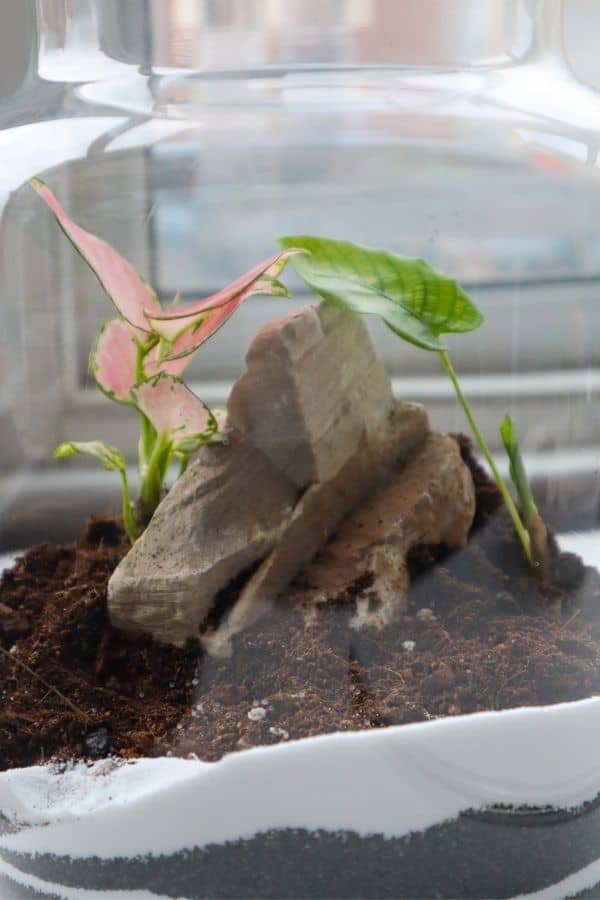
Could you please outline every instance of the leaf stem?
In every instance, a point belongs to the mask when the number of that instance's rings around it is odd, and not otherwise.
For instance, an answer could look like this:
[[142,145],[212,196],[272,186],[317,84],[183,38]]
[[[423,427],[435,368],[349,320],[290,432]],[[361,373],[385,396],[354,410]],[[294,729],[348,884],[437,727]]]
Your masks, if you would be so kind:
[[145,415],[140,411],[140,435],[138,447],[139,464],[140,472],[140,477],[143,477],[151,456],[155,439],[154,429]]
[[128,479],[126,468],[119,469],[122,485],[122,512],[124,525],[127,536],[132,544],[135,542],[139,534],[139,530],[134,516]]
[[[152,450],[155,437],[152,426],[146,416],[140,412],[140,438],[138,447],[138,451],[140,472],[140,478],[142,478]],[[138,343],[137,346],[135,370],[135,377],[136,383],[144,382],[145,378],[143,363],[145,357],[151,348],[151,345],[146,346]]]
[[172,445],[162,434],[155,438],[152,452],[145,465],[144,470],[140,469],[140,479],[139,500],[143,517],[146,523],[150,520],[160,500],[164,481],[172,453]]
[[530,537],[521,519],[510,492],[495,462],[485,439],[476,422],[470,406],[461,388],[447,351],[441,351],[439,355],[442,365],[453,385],[458,399],[480,449],[489,466],[513,523],[517,535],[522,545],[527,561],[533,568],[535,564],[532,550]]

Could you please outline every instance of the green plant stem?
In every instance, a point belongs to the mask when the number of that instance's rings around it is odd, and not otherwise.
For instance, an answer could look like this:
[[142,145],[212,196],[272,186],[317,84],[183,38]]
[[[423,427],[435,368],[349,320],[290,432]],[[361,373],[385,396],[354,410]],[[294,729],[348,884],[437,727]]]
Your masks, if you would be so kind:
[[[145,526],[151,517],[159,501],[162,482],[156,487],[156,474],[152,469],[152,460],[157,442],[157,435],[151,423],[143,413],[139,411],[140,427],[140,434],[138,444],[138,458],[139,476],[138,505],[141,516],[142,524]],[[143,362],[145,358],[158,339],[137,345],[136,364],[136,383],[144,382],[145,377]],[[136,527],[136,532],[140,530]]]
[[[153,427],[145,415],[140,412],[140,433],[138,445],[138,459],[139,481],[137,509],[137,517],[143,529],[149,521],[160,498],[160,485],[158,489],[158,497],[156,500],[156,487],[152,485],[155,480],[155,474],[151,470],[151,462],[157,441],[157,436]],[[139,532],[140,528],[135,528]]]
[[122,485],[122,512],[124,525],[127,536],[132,544],[135,542],[139,534],[139,530],[134,516],[128,479],[126,469],[119,469],[120,473]]
[[[138,450],[140,473],[140,478],[144,477],[144,471],[148,464],[149,459],[152,452],[155,435],[151,424],[145,415],[140,412],[140,437],[138,446]],[[144,379],[143,360],[153,345],[146,346],[138,344],[137,347],[135,373],[136,383],[141,383]]]
[[138,449],[140,476],[143,477],[144,472],[147,467],[154,448],[156,437],[153,427],[145,415],[140,412],[140,435]]
[[521,543],[527,560],[531,567],[535,566],[530,537],[521,519],[510,492],[494,460],[490,450],[476,422],[469,404],[462,391],[447,351],[443,351],[439,353],[442,365],[452,383],[459,401],[479,447],[491,470],[498,488],[513,522],[514,528]]
[[152,452],[143,470],[140,470],[139,502],[143,519],[148,523],[160,501],[165,476],[172,454],[172,444],[162,436],[155,438]]

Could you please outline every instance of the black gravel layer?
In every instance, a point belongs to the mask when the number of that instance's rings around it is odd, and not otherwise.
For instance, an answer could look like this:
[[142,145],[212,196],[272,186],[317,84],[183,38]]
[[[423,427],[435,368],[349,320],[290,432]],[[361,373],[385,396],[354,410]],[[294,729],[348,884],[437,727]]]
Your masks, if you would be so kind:
[[[92,857],[82,860],[51,856],[19,857],[2,853],[8,862],[55,885],[102,890],[144,889],[176,898],[339,898],[499,898],[537,891],[566,878],[600,857],[600,805],[594,802],[576,813],[551,813],[463,815],[456,820],[401,839],[385,839],[378,835],[362,838],[354,832],[311,832],[302,829],[270,831],[249,839],[166,856],[107,861]],[[19,893],[0,881],[1,900],[40,897],[35,892]],[[585,893],[585,897],[600,897],[599,888]]]

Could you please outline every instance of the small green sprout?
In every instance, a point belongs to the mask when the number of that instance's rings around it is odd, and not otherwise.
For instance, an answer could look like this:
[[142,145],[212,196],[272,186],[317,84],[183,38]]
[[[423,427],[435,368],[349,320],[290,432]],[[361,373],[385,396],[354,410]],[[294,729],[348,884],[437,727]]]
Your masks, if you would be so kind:
[[86,454],[94,457],[99,460],[104,468],[110,471],[117,471],[120,475],[122,487],[122,512],[125,531],[133,542],[137,533],[137,525],[134,517],[128,480],[126,461],[120,449],[101,441],[90,441],[88,442],[65,442],[56,447],[53,454],[54,458],[67,458],[79,454]]
[[548,535],[546,526],[537,508],[527,476],[519,445],[517,430],[510,416],[506,415],[501,424],[499,430],[510,464],[509,472],[519,498],[522,516],[531,541],[532,553],[536,563],[543,573],[547,573],[549,565]]
[[[463,392],[446,347],[439,337],[446,333],[467,333],[482,325],[483,316],[457,282],[438,273],[422,260],[402,257],[383,251],[369,249],[347,242],[312,236],[287,236],[280,239],[282,248],[299,248],[308,252],[293,257],[292,264],[305,283],[328,303],[356,314],[373,315],[383,320],[390,329],[406,341],[425,350],[438,353],[443,368],[450,379],[478,446],[489,466],[510,516],[528,562],[532,568],[539,566],[533,548],[536,544],[521,517]],[[529,518],[530,526],[535,527],[533,518]]]

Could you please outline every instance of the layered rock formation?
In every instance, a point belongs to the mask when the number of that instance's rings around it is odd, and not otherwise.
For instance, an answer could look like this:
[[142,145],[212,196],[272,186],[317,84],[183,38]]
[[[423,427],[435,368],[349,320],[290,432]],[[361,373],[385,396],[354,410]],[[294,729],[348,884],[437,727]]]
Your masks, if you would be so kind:
[[321,304],[270,323],[258,335],[247,353],[247,370],[234,385],[228,404],[225,443],[206,446],[159,506],[147,529],[113,574],[109,587],[109,612],[117,627],[148,632],[159,640],[181,645],[189,638],[197,636],[219,593],[236,579],[242,582],[237,601],[215,631],[202,635],[208,651],[219,654],[230,652],[231,637],[262,615],[303,567],[315,598],[356,577],[359,569],[374,572],[370,597],[357,600],[356,626],[384,624],[403,607],[406,591],[405,553],[415,542],[442,542],[459,545],[465,540],[474,510],[473,485],[453,440],[430,433],[424,408],[393,399],[390,383],[361,319]]

